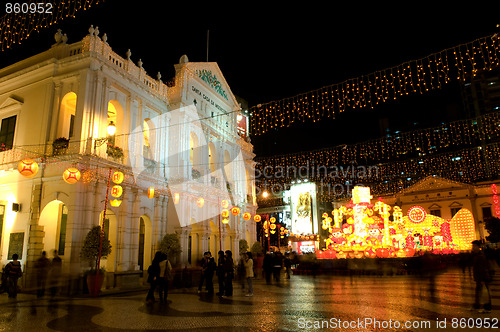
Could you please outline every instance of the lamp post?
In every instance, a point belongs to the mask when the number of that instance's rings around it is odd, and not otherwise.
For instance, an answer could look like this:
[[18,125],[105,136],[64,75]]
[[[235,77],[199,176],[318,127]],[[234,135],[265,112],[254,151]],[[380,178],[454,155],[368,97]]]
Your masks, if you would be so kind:
[[110,137],[114,136],[116,132],[116,127],[113,121],[110,121],[108,124],[107,129],[106,127],[107,131],[108,137],[99,138],[95,139],[94,144],[94,153],[96,153],[97,148],[101,146],[105,143],[109,141]]

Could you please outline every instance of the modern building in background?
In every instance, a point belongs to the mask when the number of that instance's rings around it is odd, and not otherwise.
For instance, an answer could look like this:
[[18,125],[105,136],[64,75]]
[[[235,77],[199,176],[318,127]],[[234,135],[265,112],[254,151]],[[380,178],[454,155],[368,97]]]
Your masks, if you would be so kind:
[[[140,275],[149,265],[162,237],[168,233],[178,233],[183,251],[177,262],[182,266],[194,265],[204,252],[231,249],[238,255],[238,241],[244,239],[251,244],[256,240],[255,222],[243,220],[243,212],[256,213],[254,177],[253,148],[244,124],[247,117],[229,87],[216,63],[191,63],[185,55],[176,66],[175,84],[163,84],[160,73],[155,79],[146,74],[140,59],[134,64],[130,50],[124,59],[113,51],[107,42],[107,37],[91,27],[88,35],[78,42],[68,45],[66,36],[58,31],[55,44],[48,50],[0,70],[0,251],[3,265],[17,252],[29,279],[30,269],[43,250],[49,252],[56,249],[63,260],[65,274],[78,275],[86,268],[79,255],[84,238],[91,227],[102,223],[106,204],[105,232],[112,245],[112,253],[100,263],[107,271],[106,286],[115,287],[125,275]],[[122,195],[106,199],[110,175],[116,171],[123,172]],[[40,167],[34,177],[24,177],[18,170],[18,163],[27,158],[34,160]],[[220,216],[222,199],[241,210],[240,214],[230,216],[222,226]],[[67,168],[76,168],[80,173],[80,180],[71,185],[62,178]],[[111,206],[111,200],[121,201],[120,206]],[[107,127],[114,127],[115,133],[108,132]]]

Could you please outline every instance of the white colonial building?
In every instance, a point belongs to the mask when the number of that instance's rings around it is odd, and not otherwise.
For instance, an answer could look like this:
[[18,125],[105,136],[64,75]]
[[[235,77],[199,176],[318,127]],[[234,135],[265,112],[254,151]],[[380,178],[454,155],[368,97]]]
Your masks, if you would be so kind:
[[[58,31],[55,44],[48,50],[0,70],[0,253],[4,265],[13,253],[19,254],[27,274],[42,251],[59,250],[67,274],[78,275],[85,267],[78,254],[89,228],[102,222],[110,172],[120,171],[125,174],[120,207],[107,204],[105,229],[112,246],[112,253],[101,263],[107,270],[107,286],[117,286],[120,276],[135,273],[148,267],[161,239],[168,233],[177,233],[181,241],[182,251],[179,262],[182,266],[195,264],[205,251],[232,250],[237,256],[239,240],[244,239],[251,245],[256,239],[255,222],[243,220],[243,212],[256,213],[254,178],[253,146],[249,142],[244,124],[247,119],[216,63],[190,63],[185,55],[176,66],[175,84],[168,86],[162,82],[160,75],[155,79],[147,75],[140,60],[134,63],[128,51],[125,59],[113,52],[106,39],[91,27],[88,35],[79,42],[67,45],[65,37]],[[24,177],[18,170],[18,163],[27,157],[38,162],[39,170],[35,177]],[[62,179],[63,172],[70,167],[78,168],[82,175],[76,184],[68,184]],[[239,215],[231,215],[221,223],[221,203],[225,201],[241,210]],[[106,128],[112,123],[117,131],[109,136]]]

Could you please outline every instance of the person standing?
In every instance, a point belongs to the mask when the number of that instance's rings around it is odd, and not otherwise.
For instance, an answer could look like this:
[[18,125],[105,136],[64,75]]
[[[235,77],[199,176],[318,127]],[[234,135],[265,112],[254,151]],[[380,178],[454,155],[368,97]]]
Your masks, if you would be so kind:
[[291,261],[289,253],[286,253],[285,255],[284,264],[286,271],[286,278],[289,279],[290,279],[291,275]]
[[23,274],[21,264],[18,260],[18,254],[12,254],[12,261],[7,264],[5,268],[5,271],[7,275],[8,289],[8,298],[16,298],[18,290],[17,286],[18,280]]
[[225,252],[224,265],[224,296],[228,297],[233,295],[233,288],[232,281],[234,278],[234,264],[232,256],[232,252],[230,250],[226,250]]
[[151,265],[148,268],[148,277],[147,282],[150,283],[150,288],[147,295],[146,300],[147,304],[151,304],[155,302],[154,293],[159,281],[160,275],[160,266],[159,264],[162,259],[162,255],[161,252],[156,252],[156,253]]
[[161,260],[159,263],[160,273],[158,281],[159,291],[160,303],[167,303],[167,299],[168,293],[169,283],[172,279],[172,267],[170,263],[166,254],[162,253]]
[[269,284],[271,283],[271,278],[273,267],[273,258],[271,254],[272,253],[267,252],[265,256],[263,262],[263,266],[265,275],[266,283]]
[[245,273],[248,286],[248,292],[245,296],[253,296],[253,280],[252,280],[254,276],[253,265],[252,253],[250,252],[246,252],[245,261]]
[[283,261],[281,252],[280,251],[276,251],[274,256],[273,259],[273,271],[274,277],[276,282],[280,282],[280,276],[283,265]]
[[41,257],[37,259],[35,263],[35,267],[37,278],[37,297],[43,297],[45,293],[45,289],[48,275],[50,268],[51,263],[49,259],[47,257],[46,251],[42,251]]
[[205,252],[203,257],[200,262],[201,268],[202,268],[201,273],[199,285],[198,289],[198,293],[201,293],[203,284],[206,279],[206,272],[208,265],[208,261],[209,261],[207,252]]
[[206,289],[208,293],[208,295],[213,295],[214,293],[213,280],[213,276],[216,269],[216,265],[213,257],[212,256],[210,251],[208,251],[207,254],[208,261],[207,263],[207,267],[205,271]]
[[217,264],[216,273],[218,278],[219,288],[219,292],[215,294],[222,297],[224,294],[224,277],[225,279],[224,272],[224,264],[225,260],[224,253],[222,250],[218,252],[218,260]]
[[[473,274],[473,278],[476,283],[475,292],[475,300],[473,308],[477,310],[481,313],[487,313],[491,312],[492,307],[491,302],[490,283],[492,280],[492,271],[487,258],[485,254],[481,248],[481,242],[477,240],[472,242],[472,253],[473,255],[472,260]],[[480,305],[483,289],[483,284],[486,289],[488,298],[487,302],[484,304],[484,308],[482,310]]]
[[60,285],[62,274],[62,260],[58,254],[58,250],[53,250],[53,258],[51,264],[50,276],[51,280],[50,279],[51,289],[50,287],[51,292],[51,296],[54,297],[57,293]]

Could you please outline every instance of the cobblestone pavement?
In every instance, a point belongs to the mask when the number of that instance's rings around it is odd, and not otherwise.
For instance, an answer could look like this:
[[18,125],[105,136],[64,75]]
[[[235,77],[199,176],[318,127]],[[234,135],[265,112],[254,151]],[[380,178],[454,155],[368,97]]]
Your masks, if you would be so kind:
[[437,276],[433,288],[430,280],[411,276],[316,276],[293,275],[291,279],[268,285],[261,279],[254,280],[254,297],[246,297],[238,282],[234,283],[234,296],[230,298],[221,298],[204,293],[198,294],[195,288],[184,290],[175,290],[170,293],[168,304],[145,304],[146,292],[124,293],[93,298],[89,297],[45,299],[38,300],[31,294],[19,294],[16,300],[8,299],[5,293],[0,296],[0,331],[147,331],[151,330],[202,331],[288,331],[311,330],[370,331],[429,331],[458,330],[467,326],[489,325],[500,331],[500,278],[498,272],[492,285],[493,311],[487,314],[469,310],[474,298],[474,284],[470,276],[457,270],[450,270]]

